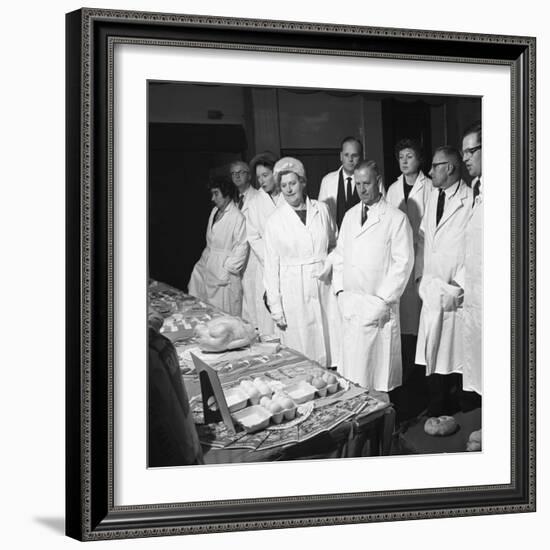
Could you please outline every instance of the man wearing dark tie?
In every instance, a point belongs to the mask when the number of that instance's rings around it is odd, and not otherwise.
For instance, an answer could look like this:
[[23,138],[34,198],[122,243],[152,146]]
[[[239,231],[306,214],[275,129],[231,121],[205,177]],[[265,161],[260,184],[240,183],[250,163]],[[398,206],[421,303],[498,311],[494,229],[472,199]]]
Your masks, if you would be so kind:
[[339,234],[336,249],[332,252],[333,266],[333,287],[342,316],[342,364],[337,368],[342,375],[366,388],[387,392],[396,389],[402,383],[402,366],[400,336],[399,303],[413,267],[414,255],[412,230],[406,215],[400,210],[386,202],[381,193],[382,176],[375,161],[363,161],[355,168],[355,184],[361,202],[350,209],[344,217]]
[[355,137],[349,136],[344,139],[341,144],[340,160],[342,165],[339,169],[326,175],[322,180],[318,197],[318,200],[326,203],[333,218],[339,229],[345,213],[353,206],[359,202],[359,198],[355,186],[354,170],[362,159],[363,153],[362,143]]
[[435,150],[430,171],[433,186],[420,227],[414,277],[419,284],[419,294],[423,301],[420,320],[415,363],[426,366],[430,396],[428,411],[429,416],[452,414],[459,409],[457,393],[460,387],[464,361],[462,302],[464,291],[458,281],[465,254],[464,235],[471,213],[473,197],[472,189],[461,179],[461,156],[458,150],[447,145]]

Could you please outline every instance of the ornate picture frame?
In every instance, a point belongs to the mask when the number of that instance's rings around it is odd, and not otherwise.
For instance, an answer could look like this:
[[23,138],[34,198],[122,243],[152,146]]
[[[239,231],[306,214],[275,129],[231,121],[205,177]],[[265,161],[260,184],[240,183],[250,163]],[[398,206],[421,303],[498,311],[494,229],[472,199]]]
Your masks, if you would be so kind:
[[[535,50],[535,38],[245,19],[83,9],[67,14],[67,238],[66,471],[66,534],[80,540],[91,540],[323,525],[535,511]],[[114,63],[114,49],[120,43],[155,48],[166,46],[239,50],[272,53],[276,52],[438,62],[509,66],[511,77],[511,337],[511,439],[510,483],[438,488],[431,488],[190,502],[161,503],[149,502],[121,506],[115,504],[115,461],[114,378],[116,370],[115,254],[114,227],[116,185],[113,140],[116,123],[113,88],[118,68]]]

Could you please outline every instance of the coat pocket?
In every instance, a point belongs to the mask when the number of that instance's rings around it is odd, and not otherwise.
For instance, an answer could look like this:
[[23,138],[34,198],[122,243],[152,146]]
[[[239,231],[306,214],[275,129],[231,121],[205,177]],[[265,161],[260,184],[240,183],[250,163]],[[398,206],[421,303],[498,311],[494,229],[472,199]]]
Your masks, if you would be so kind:
[[383,300],[376,296],[359,294],[354,292],[344,291],[341,296],[342,312],[343,318],[362,326],[382,326],[390,320],[391,309]]

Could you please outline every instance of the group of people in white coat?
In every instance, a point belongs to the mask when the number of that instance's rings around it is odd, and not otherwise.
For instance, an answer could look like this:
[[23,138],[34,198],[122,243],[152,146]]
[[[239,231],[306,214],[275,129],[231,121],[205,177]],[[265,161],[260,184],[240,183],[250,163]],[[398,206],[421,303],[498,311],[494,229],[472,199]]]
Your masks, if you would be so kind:
[[[404,139],[395,149],[402,175],[385,192],[380,171],[375,162],[363,160],[362,142],[350,136],[341,142],[341,167],[323,178],[318,201],[308,197],[305,167],[298,159],[287,157],[278,160],[270,152],[257,155],[249,165],[239,160],[230,166],[231,179],[214,180],[210,185],[214,206],[208,223],[206,248],[191,275],[189,292],[253,323],[262,334],[277,334],[284,344],[329,367],[336,367],[345,377],[368,388],[389,392],[403,383],[402,341],[415,344],[410,362],[425,366],[427,376],[464,375],[463,388],[481,395],[481,195],[479,191],[481,179],[481,129],[479,125],[464,135],[462,148],[466,168],[475,179],[471,188],[460,178],[462,158],[459,150],[446,146],[435,150],[429,178],[421,171],[422,156],[417,143]],[[451,386],[439,383],[434,390],[439,400]],[[251,174],[255,177],[260,189],[251,186]],[[464,346],[464,339],[474,337],[475,343]]]

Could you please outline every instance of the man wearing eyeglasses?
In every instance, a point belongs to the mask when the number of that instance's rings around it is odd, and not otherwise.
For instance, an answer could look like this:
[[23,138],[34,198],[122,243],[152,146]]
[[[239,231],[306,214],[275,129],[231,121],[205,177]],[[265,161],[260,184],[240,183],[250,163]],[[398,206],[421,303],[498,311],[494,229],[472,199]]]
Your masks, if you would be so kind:
[[[235,202],[247,221],[248,219],[247,213],[251,202],[258,192],[258,190],[251,186],[250,168],[244,161],[233,161],[230,166],[230,175],[236,190]],[[252,323],[254,327],[258,327],[258,316],[256,312],[256,293],[255,286],[257,265],[258,261],[255,254],[249,254],[242,275],[243,300],[242,311],[242,317]]]
[[464,292],[463,314],[464,322],[464,345],[463,390],[461,397],[462,410],[466,411],[481,406],[482,384],[481,372],[482,362],[482,279],[483,255],[482,244],[483,210],[481,130],[481,122],[476,122],[467,128],[463,135],[462,145],[464,163],[469,174],[473,179],[471,184],[473,195],[472,213],[465,231],[465,246],[464,267],[462,276]]
[[428,378],[429,395],[428,414],[434,416],[454,413],[459,409],[458,398],[464,361],[463,330],[462,311],[463,289],[457,282],[457,275],[463,264],[465,251],[464,234],[471,214],[473,197],[472,189],[461,179],[461,154],[455,147],[443,146],[434,152],[430,174],[433,186],[420,227],[417,257],[415,267],[415,278],[419,285],[419,294],[423,301],[416,352],[416,364],[425,365]]

